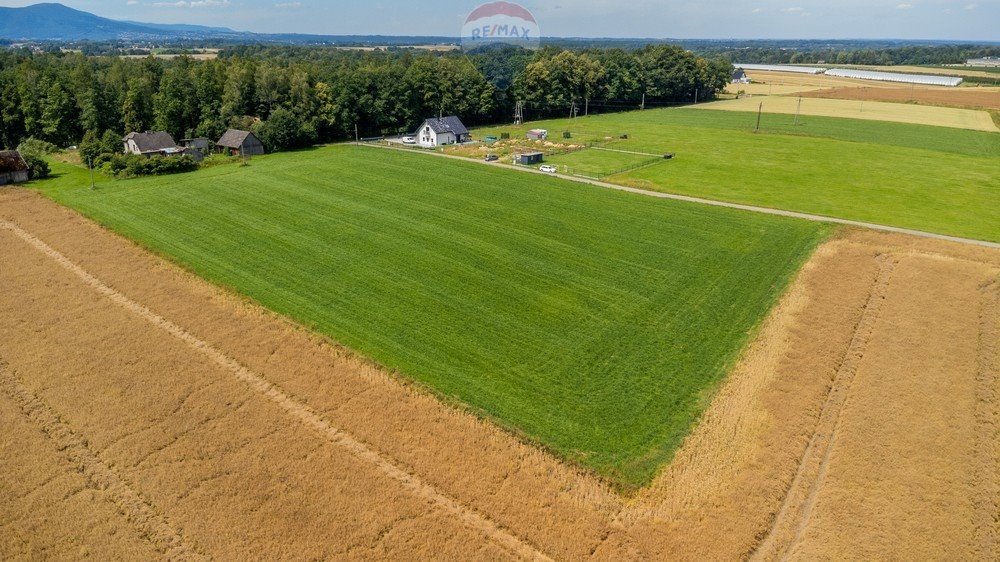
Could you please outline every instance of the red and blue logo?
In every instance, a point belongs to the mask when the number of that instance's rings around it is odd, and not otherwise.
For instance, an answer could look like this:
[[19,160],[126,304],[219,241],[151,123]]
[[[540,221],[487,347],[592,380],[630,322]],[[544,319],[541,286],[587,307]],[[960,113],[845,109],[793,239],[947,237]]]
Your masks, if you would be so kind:
[[462,45],[466,50],[490,44],[511,44],[529,48],[537,48],[540,42],[539,26],[532,13],[521,5],[503,1],[498,1],[481,5],[468,15],[462,30]]

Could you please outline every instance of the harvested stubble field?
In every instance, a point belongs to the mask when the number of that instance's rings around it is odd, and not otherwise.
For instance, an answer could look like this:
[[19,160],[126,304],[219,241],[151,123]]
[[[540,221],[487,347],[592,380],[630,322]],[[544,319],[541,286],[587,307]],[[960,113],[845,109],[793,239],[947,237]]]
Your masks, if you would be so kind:
[[920,88],[899,87],[895,88],[839,87],[840,88],[822,89],[801,93],[802,97],[813,98],[820,98],[911,103],[945,106],[960,108],[987,109],[1000,109],[1000,88],[983,87],[969,88],[924,87]]
[[874,101],[859,101],[822,97],[803,97],[801,104],[796,96],[768,96],[766,97],[750,97],[699,104],[697,108],[705,110],[721,110],[745,112],[754,112],[760,109],[765,113],[794,114],[798,113],[805,116],[816,116],[893,122],[994,132],[999,130],[989,112],[980,110]]
[[997,559],[1000,253],[911,238],[846,231],[819,249],[767,320],[674,460],[650,486],[626,501],[596,481],[467,413],[455,409],[285,320],[218,289],[29,191],[0,192],[0,421],[0,473],[18,476],[0,479],[0,557],[9,558],[253,558],[510,558],[601,559],[867,558],[872,557]]

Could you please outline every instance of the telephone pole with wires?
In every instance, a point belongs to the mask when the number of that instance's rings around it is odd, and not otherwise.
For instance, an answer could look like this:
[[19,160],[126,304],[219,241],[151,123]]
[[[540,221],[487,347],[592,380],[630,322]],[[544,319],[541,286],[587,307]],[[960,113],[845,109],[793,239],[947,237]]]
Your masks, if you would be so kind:
[[524,121],[524,115],[523,117],[524,109],[524,101],[517,101],[516,104],[514,121],[514,125],[521,125]]

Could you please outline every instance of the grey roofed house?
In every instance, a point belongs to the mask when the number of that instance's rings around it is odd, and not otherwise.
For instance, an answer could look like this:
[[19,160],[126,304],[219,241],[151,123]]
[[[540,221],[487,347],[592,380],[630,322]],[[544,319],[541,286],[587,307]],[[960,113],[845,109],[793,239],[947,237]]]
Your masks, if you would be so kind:
[[265,150],[263,144],[252,132],[234,129],[229,129],[219,140],[216,145],[224,150],[228,150],[232,154],[238,154],[250,156],[259,155],[263,155]]
[[27,182],[29,173],[27,164],[18,151],[10,151],[0,151],[0,185],[15,184]]
[[177,144],[169,133],[162,131],[147,131],[143,133],[134,132],[130,133],[123,139],[125,152],[127,153],[143,155],[161,154],[165,154],[169,152],[177,152]]
[[749,83],[750,79],[747,75],[743,68],[736,68],[732,75],[732,83]]
[[428,126],[438,134],[445,133],[451,133],[456,135],[456,137],[460,137],[469,135],[469,131],[457,116],[445,116],[447,117],[427,119],[423,125]]

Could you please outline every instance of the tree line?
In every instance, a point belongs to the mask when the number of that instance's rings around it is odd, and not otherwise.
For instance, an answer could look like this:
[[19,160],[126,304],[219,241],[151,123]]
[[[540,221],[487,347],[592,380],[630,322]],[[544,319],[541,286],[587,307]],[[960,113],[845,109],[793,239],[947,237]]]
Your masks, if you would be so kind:
[[758,47],[714,50],[713,54],[740,63],[781,64],[846,64],[879,66],[886,65],[940,65],[963,64],[970,59],[988,57],[1000,57],[1000,46],[976,45],[911,45],[892,48],[835,48],[819,47],[799,50],[775,47]]
[[684,103],[712,98],[728,81],[731,69],[727,62],[706,60],[676,46],[656,45],[633,51],[618,49],[565,50],[552,47],[533,52],[511,47],[490,49],[475,53],[421,53],[410,50],[365,52],[316,47],[245,46],[226,49],[217,60],[196,60],[189,57],[140,59],[15,49],[0,50],[0,145],[11,149],[30,137],[63,147],[79,143],[83,137],[106,139],[132,131],[165,130],[177,139],[192,137],[218,138],[229,127],[254,130],[271,150],[354,137],[354,133],[371,136],[409,131],[426,118],[440,114],[457,114],[470,125],[511,120],[515,101],[523,101],[530,118],[561,115],[574,105],[595,110],[635,109],[645,100],[647,106]]

